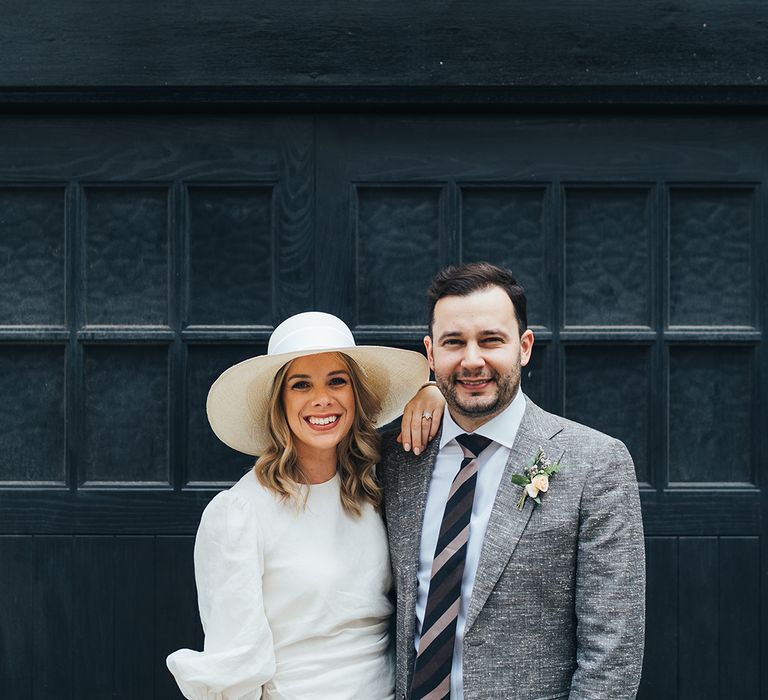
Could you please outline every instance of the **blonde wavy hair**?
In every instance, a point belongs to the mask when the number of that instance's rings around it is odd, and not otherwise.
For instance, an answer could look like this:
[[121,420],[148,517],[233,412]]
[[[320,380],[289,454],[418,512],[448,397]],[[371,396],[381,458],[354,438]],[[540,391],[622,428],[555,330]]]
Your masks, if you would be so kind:
[[[345,511],[354,516],[360,516],[364,503],[369,503],[379,510],[382,500],[382,492],[375,475],[375,466],[380,458],[380,438],[373,424],[380,410],[380,401],[369,387],[363,371],[355,361],[342,352],[333,353],[342,361],[350,375],[355,403],[355,416],[350,430],[337,446],[337,468],[340,478],[341,502]],[[290,429],[281,397],[286,376],[292,363],[289,362],[280,369],[274,379],[269,400],[268,427],[270,446],[256,461],[254,470],[259,482],[285,500],[293,500],[302,508],[306,502],[308,491],[300,486],[306,482],[299,463],[292,433]]]

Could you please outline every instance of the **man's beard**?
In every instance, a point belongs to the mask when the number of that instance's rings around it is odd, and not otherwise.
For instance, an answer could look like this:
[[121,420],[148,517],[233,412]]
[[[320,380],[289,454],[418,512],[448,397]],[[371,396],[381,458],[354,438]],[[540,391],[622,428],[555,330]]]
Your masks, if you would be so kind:
[[449,379],[436,375],[435,380],[446,401],[449,408],[453,413],[469,418],[492,417],[504,410],[513,400],[520,385],[520,366],[503,375],[494,372],[489,378],[496,383],[496,393],[481,400],[475,399],[468,403],[461,400],[458,395],[456,379],[474,379],[479,378],[469,375],[451,375]]

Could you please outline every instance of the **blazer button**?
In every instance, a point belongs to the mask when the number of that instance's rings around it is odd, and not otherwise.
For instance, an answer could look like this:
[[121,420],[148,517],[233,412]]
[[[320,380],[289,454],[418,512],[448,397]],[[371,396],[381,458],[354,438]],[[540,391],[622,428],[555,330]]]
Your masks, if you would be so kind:
[[476,647],[481,646],[485,644],[485,639],[481,637],[479,638],[478,638],[473,637],[466,641],[471,646]]

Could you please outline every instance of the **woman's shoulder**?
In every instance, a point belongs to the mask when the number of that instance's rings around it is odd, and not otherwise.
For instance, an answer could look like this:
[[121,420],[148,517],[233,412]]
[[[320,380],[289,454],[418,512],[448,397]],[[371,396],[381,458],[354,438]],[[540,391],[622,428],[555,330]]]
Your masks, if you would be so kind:
[[271,512],[274,507],[274,499],[258,481],[252,469],[230,488],[215,495],[205,508],[201,518],[200,529],[205,531],[212,538],[223,542],[239,540],[245,536],[261,530],[261,522],[271,517]]

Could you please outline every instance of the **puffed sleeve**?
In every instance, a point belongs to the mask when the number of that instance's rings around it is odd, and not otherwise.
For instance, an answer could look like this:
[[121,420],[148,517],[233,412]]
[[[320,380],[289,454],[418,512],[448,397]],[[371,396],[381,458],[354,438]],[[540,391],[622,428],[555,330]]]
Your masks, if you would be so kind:
[[203,652],[181,649],[168,656],[167,664],[184,696],[190,700],[258,700],[261,696],[261,688],[275,673],[275,662],[273,640],[264,611],[262,592],[263,558],[263,542],[253,506],[228,492],[222,492],[215,497],[204,511],[196,538],[194,558],[199,610],[205,636]]

